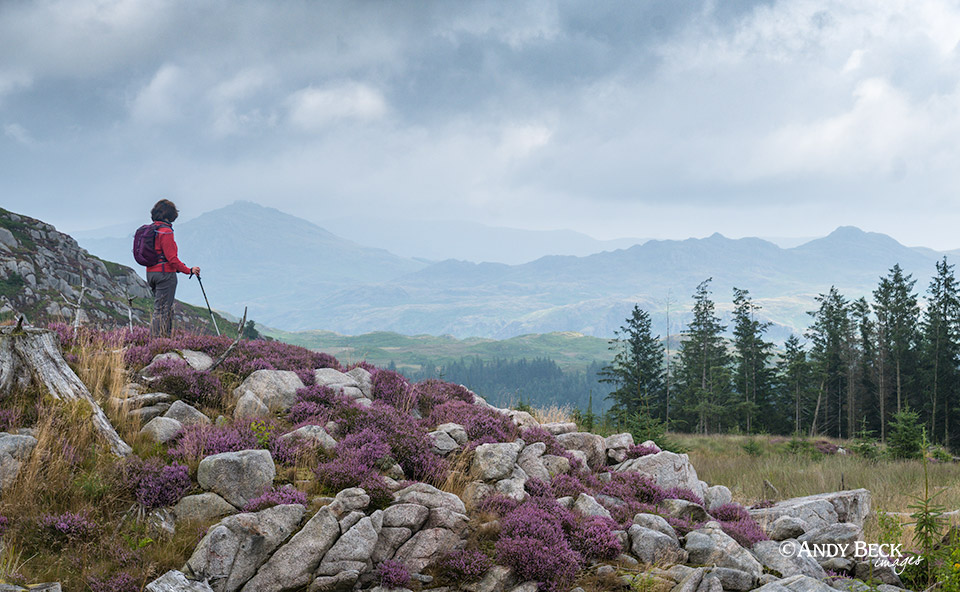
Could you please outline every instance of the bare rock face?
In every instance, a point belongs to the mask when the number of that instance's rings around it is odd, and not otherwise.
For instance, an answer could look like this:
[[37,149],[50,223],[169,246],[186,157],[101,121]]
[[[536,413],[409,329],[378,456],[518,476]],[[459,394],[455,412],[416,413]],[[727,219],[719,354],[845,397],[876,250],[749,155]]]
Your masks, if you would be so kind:
[[238,400],[250,392],[272,411],[287,411],[296,401],[296,391],[305,386],[294,371],[272,370],[261,369],[251,373],[233,392],[234,399]]
[[773,521],[767,529],[768,536],[775,541],[782,541],[787,539],[796,538],[802,535],[809,529],[809,525],[801,519],[792,516],[784,515]]
[[484,444],[477,447],[474,454],[473,468],[483,481],[496,481],[510,477],[519,454],[523,447],[522,441],[511,443],[498,443]]
[[315,383],[321,386],[325,386],[352,399],[369,398],[369,394],[363,391],[360,383],[352,376],[331,368],[315,369]]
[[662,451],[658,453],[628,460],[612,467],[613,471],[634,471],[650,475],[658,485],[663,488],[680,487],[689,489],[702,498],[703,492],[701,484],[687,454],[678,454],[667,451]]
[[851,523],[862,527],[864,519],[870,512],[871,494],[867,489],[858,489],[807,496],[780,501],[771,507],[750,510],[750,514],[762,525],[771,524],[782,516],[789,516],[803,520],[812,530],[840,522]]
[[752,554],[741,546],[721,529],[720,524],[716,522],[708,522],[705,526],[687,534],[685,548],[689,555],[689,561],[695,564],[706,565],[715,565],[719,567],[727,567],[751,573],[758,579],[762,572],[762,566]]
[[329,507],[320,509],[308,522],[259,569],[256,575],[242,588],[243,592],[277,592],[300,589],[310,583],[314,573],[324,556],[340,536],[340,527],[336,517]]
[[518,456],[517,464],[526,474],[529,479],[538,479],[544,482],[549,482],[551,478],[550,473],[544,464],[542,458],[546,448],[546,444],[542,442],[536,442],[525,447]]
[[173,402],[169,408],[163,416],[169,418],[177,420],[184,426],[188,426],[201,424],[206,425],[211,423],[210,419],[201,412],[192,406],[182,401],[178,400]]
[[598,516],[607,518],[611,518],[610,512],[604,507],[592,496],[582,492],[576,499],[573,506],[573,510],[584,516]]
[[146,586],[146,592],[213,592],[213,589],[205,581],[196,581],[188,580],[182,572],[174,570],[170,570]]
[[237,509],[217,494],[210,492],[187,496],[182,499],[172,508],[176,521],[195,521],[202,522],[236,513]]
[[637,513],[633,519],[633,523],[646,528],[657,531],[668,536],[675,541],[679,540],[676,532],[663,517],[658,515],[645,513]]
[[347,372],[346,375],[354,379],[358,384],[363,394],[367,398],[372,398],[373,385],[372,384],[372,376],[370,372],[361,367],[356,367]]
[[209,530],[187,562],[185,571],[192,579],[207,580],[215,592],[236,592],[252,578],[277,547],[293,533],[303,517],[305,509],[302,505],[282,505],[272,507],[256,513],[245,513],[227,517]]
[[181,423],[173,418],[165,417],[154,417],[140,430],[140,434],[154,442],[162,444],[173,440],[183,427]]
[[376,547],[382,525],[383,512],[378,510],[370,516],[364,517],[349,529],[344,531],[342,535],[326,554],[321,562],[317,571],[317,576],[334,576],[344,571],[355,570],[361,573],[369,570],[372,566],[371,558]]
[[705,507],[708,512],[715,508],[732,502],[732,495],[729,489],[725,486],[721,485],[715,486],[704,488],[704,496],[703,496]]
[[338,442],[331,436],[327,432],[324,428],[314,425],[307,425],[290,432],[280,437],[281,440],[289,440],[298,439],[315,444],[328,452],[333,452]]
[[38,441],[31,436],[10,434],[5,432],[0,432],[0,490],[4,489],[13,483],[18,475],[22,464],[30,456]]
[[198,482],[204,490],[213,491],[235,506],[241,508],[254,498],[260,495],[272,486],[277,471],[269,451],[265,450],[244,450],[237,452],[227,452],[206,457],[200,462],[197,473]]
[[621,433],[609,436],[605,440],[606,451],[608,459],[615,463],[619,463],[626,460],[629,448],[634,445],[633,435],[629,433]]
[[415,535],[398,550],[394,559],[405,565],[413,572],[419,572],[435,562],[448,552],[461,549],[465,546],[465,542],[456,534],[448,530],[439,528],[423,529]]
[[596,471],[606,465],[606,454],[605,439],[601,436],[586,432],[572,432],[558,435],[557,440],[563,447],[570,451],[578,451],[584,454],[586,458],[586,462],[590,469]]
[[681,549],[676,539],[657,531],[635,524],[627,531],[630,537],[632,554],[643,563],[649,565],[667,564],[681,562],[686,558],[686,552]]
[[819,579],[826,578],[826,573],[814,558],[807,556],[799,556],[798,554],[782,553],[779,541],[760,541],[752,547],[753,553],[765,568],[778,572],[785,577],[797,575],[804,575]]

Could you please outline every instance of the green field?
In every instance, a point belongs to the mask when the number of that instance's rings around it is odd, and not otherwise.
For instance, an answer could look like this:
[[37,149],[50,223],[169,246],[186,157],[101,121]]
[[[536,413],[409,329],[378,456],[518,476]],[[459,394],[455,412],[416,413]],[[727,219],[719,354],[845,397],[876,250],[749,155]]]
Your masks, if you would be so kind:
[[608,340],[570,332],[524,335],[504,340],[477,338],[458,339],[450,336],[432,336],[428,335],[408,336],[387,332],[377,332],[354,336],[347,336],[325,331],[289,332],[258,327],[263,334],[285,342],[332,354],[342,362],[349,363],[363,360],[376,365],[388,365],[392,360],[398,367],[418,370],[425,364],[439,366],[465,358],[477,356],[484,360],[503,359],[512,360],[542,358],[552,359],[563,371],[583,371],[593,362],[608,363],[612,357]]

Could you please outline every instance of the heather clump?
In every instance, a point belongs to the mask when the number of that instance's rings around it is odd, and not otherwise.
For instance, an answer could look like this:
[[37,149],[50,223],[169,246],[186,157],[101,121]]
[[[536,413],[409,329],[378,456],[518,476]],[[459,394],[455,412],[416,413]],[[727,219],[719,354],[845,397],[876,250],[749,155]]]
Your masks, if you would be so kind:
[[483,443],[512,442],[517,438],[518,432],[517,428],[509,417],[493,410],[459,400],[452,400],[441,404],[433,409],[426,421],[426,425],[433,427],[445,423],[457,423],[463,426],[473,447]]
[[102,578],[92,576],[87,579],[87,583],[91,592],[139,592],[141,588],[140,584],[133,575],[125,571],[115,573],[108,577]]
[[391,449],[380,433],[370,429],[365,429],[357,433],[346,436],[336,446],[334,458],[319,464],[315,470],[317,477],[324,486],[335,492],[350,487],[360,487],[361,483],[377,486],[383,481],[379,471],[392,465]]
[[389,445],[393,459],[401,466],[407,478],[432,483],[441,483],[446,475],[447,463],[433,451],[426,431],[419,420],[406,413],[398,413],[394,407],[378,401],[368,408],[364,408],[353,414],[351,425],[344,430],[349,433],[368,429]]
[[589,491],[589,489],[577,476],[563,473],[559,473],[551,479],[550,487],[556,497],[577,497],[578,495]]
[[492,493],[483,497],[476,505],[475,509],[479,512],[493,514],[499,517],[505,516],[516,509],[520,502],[514,499],[499,493]]
[[728,521],[720,521],[721,529],[728,535],[735,540],[742,546],[749,549],[756,543],[760,541],[769,539],[766,533],[755,520],[748,516],[748,518]]
[[649,504],[657,504],[668,497],[667,493],[649,476],[630,471],[612,473],[610,481],[602,486],[599,491],[600,494],[618,498],[626,502],[633,502]]
[[213,373],[195,370],[182,360],[159,360],[153,365],[155,380],[150,384],[154,390],[169,394],[193,405],[220,406],[224,393],[224,389],[218,377]]
[[416,400],[417,392],[411,386],[404,376],[391,370],[379,369],[373,373],[372,378],[373,389],[372,394],[373,398],[392,406],[401,412],[407,413],[416,406]]
[[623,552],[623,545],[615,533],[619,528],[618,523],[611,519],[601,516],[590,516],[582,519],[570,533],[571,547],[587,559],[602,560],[612,560]]
[[244,512],[256,512],[273,506],[280,505],[298,504],[307,505],[307,494],[290,486],[269,489],[259,496],[247,502],[243,509]]
[[463,386],[436,379],[428,379],[412,386],[414,391],[418,409],[422,416],[426,417],[430,415],[435,407],[449,401],[460,401],[473,404],[473,394]]
[[133,495],[139,505],[146,510],[174,505],[191,489],[191,483],[188,467],[175,462],[170,465],[165,465],[155,458],[144,461],[136,456],[131,456],[118,463],[116,470],[116,482],[122,490]]
[[22,414],[19,409],[0,409],[0,431],[7,431],[21,426],[21,420]]
[[574,523],[572,514],[552,501],[541,498],[532,498],[511,512],[501,520],[501,535],[495,546],[497,562],[512,568],[520,580],[532,580],[537,582],[540,590],[555,592],[568,589],[584,558],[571,547],[565,531],[570,529]]
[[380,585],[386,589],[405,588],[409,583],[411,578],[409,570],[400,562],[392,560],[385,560],[377,567],[377,575]]
[[70,544],[74,544],[92,539],[98,532],[98,527],[86,512],[66,512],[59,514],[49,514],[41,516],[38,521],[41,538],[45,544],[52,548],[58,549]]
[[633,459],[638,458],[658,453],[660,450],[655,446],[646,446],[642,445],[633,445],[628,448],[627,453],[627,459]]
[[317,425],[324,425],[330,418],[335,406],[344,402],[343,397],[329,387],[322,385],[309,385],[296,391],[296,400],[289,411],[287,417],[288,421],[295,424],[313,423]]
[[444,581],[457,584],[474,582],[480,580],[487,571],[493,564],[491,558],[485,554],[477,550],[464,549],[448,553],[441,558],[436,565],[436,572]]
[[248,423],[239,423],[230,425],[210,425],[198,424],[185,427],[175,439],[172,446],[168,449],[168,453],[171,457],[189,462],[197,462],[207,456],[215,454],[260,448],[256,435]]
[[749,511],[741,505],[736,503],[726,503],[712,508],[708,513],[719,521],[737,521],[749,519],[750,517]]
[[554,493],[551,487],[550,483],[548,483],[536,478],[528,478],[524,485],[525,491],[530,495],[536,497],[554,497]]
[[704,503],[701,497],[688,488],[680,487],[672,487],[664,491],[665,499],[682,499],[703,506]]

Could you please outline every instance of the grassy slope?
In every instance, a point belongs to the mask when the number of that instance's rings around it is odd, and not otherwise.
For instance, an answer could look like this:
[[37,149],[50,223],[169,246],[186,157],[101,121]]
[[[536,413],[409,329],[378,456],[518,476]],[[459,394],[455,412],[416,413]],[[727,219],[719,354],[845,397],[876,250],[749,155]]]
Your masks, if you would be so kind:
[[[878,535],[877,512],[910,514],[910,507],[923,492],[923,468],[920,460],[869,460],[856,455],[836,455],[813,457],[786,453],[781,438],[720,435],[702,436],[671,434],[672,438],[686,448],[699,477],[710,484],[723,484],[730,488],[735,501],[748,506],[764,498],[763,481],[768,480],[779,490],[782,499],[840,490],[842,482],[844,489],[866,488],[872,492],[872,513],[865,526],[866,541],[875,542]],[[950,511],[960,509],[960,463],[943,463],[929,462],[928,467],[931,491],[940,491],[935,502]],[[750,439],[760,443],[762,454],[752,457],[742,447]],[[907,544],[913,530],[907,527],[903,542]],[[849,442],[827,439],[842,446],[850,446]],[[901,522],[910,522],[909,518],[902,516]],[[959,518],[955,517],[951,520],[956,524]]]
[[593,362],[608,363],[612,357],[607,340],[568,332],[524,335],[504,340],[480,338],[457,339],[450,336],[437,337],[428,335],[408,336],[387,332],[377,332],[354,336],[346,336],[327,331],[289,332],[258,327],[261,332],[271,337],[293,344],[330,353],[345,363],[365,360],[376,365],[386,365],[393,360],[400,367],[417,367],[426,363],[441,365],[467,357],[478,356],[487,361],[495,358],[514,359],[548,358],[553,360],[565,371],[582,371]]

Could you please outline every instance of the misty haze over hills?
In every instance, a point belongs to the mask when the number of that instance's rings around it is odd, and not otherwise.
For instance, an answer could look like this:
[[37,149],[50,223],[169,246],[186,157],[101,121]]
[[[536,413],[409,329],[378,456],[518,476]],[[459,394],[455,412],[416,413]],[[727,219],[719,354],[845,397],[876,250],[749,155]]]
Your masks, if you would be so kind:
[[[774,322],[770,335],[777,341],[805,329],[817,295],[835,285],[849,298],[869,296],[880,278],[897,262],[917,280],[917,291],[923,293],[934,270],[934,262],[945,254],[928,249],[905,247],[889,236],[843,226],[827,236],[788,249],[758,238],[729,239],[717,233],[704,239],[651,240],[625,248],[580,255],[549,255],[523,264],[475,263],[450,258],[435,263],[368,246],[359,237],[378,235],[378,222],[363,228],[363,217],[331,225],[329,230],[277,210],[248,202],[238,202],[174,226],[185,263],[202,266],[205,288],[213,306],[236,314],[249,305],[251,319],[285,330],[325,329],[349,335],[381,330],[402,333],[504,338],[529,333],[572,331],[610,338],[636,302],[653,314],[655,332],[666,334],[668,312],[671,335],[683,329],[691,295],[698,282],[712,276],[713,297],[721,314],[730,313],[733,287],[749,289],[766,320]],[[518,255],[569,239],[571,250],[611,247],[620,241],[598,241],[570,231],[529,232],[450,222],[446,233],[430,232],[430,224],[379,234],[377,246],[408,236],[402,252],[415,253],[417,245],[433,248],[429,255],[437,258],[445,250],[463,253],[467,243],[484,239],[496,242],[494,250],[506,251],[516,241]],[[129,238],[89,238],[90,233],[80,233],[80,244],[100,257],[133,266]],[[187,302],[203,303],[197,283],[183,279],[177,295]]]

